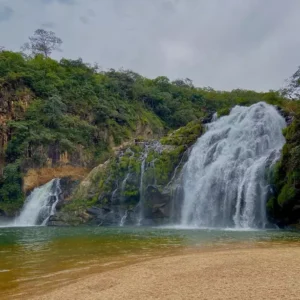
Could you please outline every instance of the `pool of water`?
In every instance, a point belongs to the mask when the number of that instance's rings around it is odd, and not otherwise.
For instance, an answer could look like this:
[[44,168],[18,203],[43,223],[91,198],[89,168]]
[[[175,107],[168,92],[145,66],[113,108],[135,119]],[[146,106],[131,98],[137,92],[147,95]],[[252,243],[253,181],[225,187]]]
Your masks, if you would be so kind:
[[72,227],[68,228],[31,227],[27,228],[0,228],[0,299],[17,299],[41,289],[57,287],[77,279],[92,272],[98,272],[149,258],[173,254],[184,249],[199,248],[208,249],[213,246],[242,245],[247,246],[263,244],[268,242],[277,243],[292,243],[297,244],[300,240],[300,232],[272,230],[256,231],[220,230],[188,228],[187,229],[170,227],[160,228],[128,227],[119,228],[107,227]]

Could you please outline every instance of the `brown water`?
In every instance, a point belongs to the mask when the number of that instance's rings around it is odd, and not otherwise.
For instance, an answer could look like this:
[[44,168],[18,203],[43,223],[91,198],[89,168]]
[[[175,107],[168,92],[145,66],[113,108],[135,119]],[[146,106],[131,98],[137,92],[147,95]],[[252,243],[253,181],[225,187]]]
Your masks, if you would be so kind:
[[234,244],[247,247],[253,245],[264,244],[268,242],[277,243],[289,243],[297,245],[300,240],[300,232],[278,231],[273,230],[267,231],[240,231],[197,229],[151,228],[123,228],[85,227],[63,228],[33,227],[29,228],[0,228],[0,299],[21,299],[25,296],[34,295],[40,290],[44,290],[64,285],[90,273],[102,271],[154,257],[171,255],[186,248],[228,246]]

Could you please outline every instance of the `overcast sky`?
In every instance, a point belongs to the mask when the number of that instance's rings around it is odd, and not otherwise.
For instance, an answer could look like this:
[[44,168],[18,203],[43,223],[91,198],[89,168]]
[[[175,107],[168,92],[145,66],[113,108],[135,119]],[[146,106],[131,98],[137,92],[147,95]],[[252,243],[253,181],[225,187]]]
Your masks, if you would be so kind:
[[81,57],[86,61],[92,63],[96,62],[104,68],[120,68],[131,69],[147,77],[153,77],[164,75],[172,79],[189,77],[197,87],[210,86],[216,89],[225,89],[242,88],[260,90],[279,89],[283,84],[285,79],[291,75],[300,63],[300,39],[298,34],[300,22],[300,0],[295,0],[0,0],[0,45],[12,50],[17,50],[38,27],[54,31],[64,42],[62,46],[63,52],[54,54],[54,58],[66,57],[75,59]]

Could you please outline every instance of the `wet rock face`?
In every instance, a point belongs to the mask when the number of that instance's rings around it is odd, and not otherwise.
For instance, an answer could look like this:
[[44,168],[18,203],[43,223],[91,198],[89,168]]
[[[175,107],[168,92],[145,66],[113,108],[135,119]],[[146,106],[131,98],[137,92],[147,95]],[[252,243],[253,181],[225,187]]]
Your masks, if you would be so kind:
[[[72,177],[65,177],[60,179],[60,194],[58,195],[59,199],[59,201],[56,206],[56,212],[52,217],[51,215],[47,223],[47,226],[65,226],[72,225],[78,221],[77,219],[75,220],[71,220],[73,219],[68,216],[68,214],[61,212],[61,211],[68,201],[77,186],[78,186],[79,182],[78,180],[73,180]],[[55,199],[57,198],[51,196],[50,200],[49,201],[50,204],[57,200]]]
[[164,194],[160,192],[158,187],[154,186],[148,186],[146,190],[145,196],[147,200],[147,208],[145,213],[145,217],[151,219],[153,219],[170,218],[171,214],[171,203],[172,199],[170,194]]
[[[132,210],[128,210],[124,211],[124,210],[125,209],[120,206],[115,206],[110,208],[108,207],[101,207],[103,208],[96,207],[92,207],[88,209],[87,208],[87,212],[91,217],[90,225],[105,226],[120,225],[124,226],[125,225],[132,225],[136,224],[137,220],[137,214]],[[122,223],[122,219],[123,219],[123,223]]]
[[281,115],[285,120],[287,124],[287,126],[291,125],[292,121],[293,123],[294,117],[294,116],[290,114],[278,106],[275,106],[276,109]]
[[87,213],[91,216],[90,224],[101,226],[117,225],[121,226],[128,225],[157,225],[169,223],[174,212],[174,204],[172,200],[172,184],[175,180],[180,170],[177,166],[182,166],[186,160],[181,158],[184,156],[185,148],[183,147],[178,150],[179,146],[163,145],[156,141],[150,142],[136,142],[133,151],[129,148],[119,153],[116,159],[107,169],[108,171],[103,182],[104,190],[100,192],[94,207],[87,209]]
[[77,186],[78,186],[79,182],[78,180],[74,180],[70,177],[65,177],[60,179],[60,186],[61,192],[59,196],[59,201],[57,205],[56,206],[56,210],[58,211],[61,209],[71,196]]
[[79,184],[79,180],[74,180],[70,177],[63,177],[65,178],[61,178],[60,183],[61,188],[62,192],[62,198],[64,199],[68,199],[71,195],[75,189],[78,185]]
[[212,122],[213,120],[213,119],[215,112],[209,112],[207,116],[206,117],[202,119],[202,124],[207,124]]
[[2,210],[0,208],[0,217],[5,217],[6,215],[6,213]]
[[[56,223],[62,220],[72,219],[72,214],[78,220],[91,225],[103,226],[146,225],[155,225],[168,224],[179,220],[182,197],[180,191],[178,178],[184,165],[188,158],[189,149],[204,131],[200,121],[193,121],[186,126],[172,132],[160,140],[147,140],[135,139],[135,141],[120,148],[115,152],[113,157],[103,164],[93,169],[89,174],[79,185],[71,195],[70,199],[57,215]],[[64,191],[64,185],[62,181],[62,191],[68,195],[68,190]]]
[[8,85],[2,85],[0,89],[0,177],[2,176],[4,165],[5,167],[5,155],[4,150],[8,143],[11,138],[11,131],[7,125],[9,121],[14,120],[21,119],[23,116],[29,104],[32,100],[33,96],[25,87],[21,86],[17,91]]
[[[136,225],[139,222],[140,212],[139,202],[131,208],[125,205],[127,204],[118,202],[118,204],[114,203],[110,203],[101,207],[95,206],[87,209],[86,212],[91,216],[90,224],[100,226]],[[146,187],[145,196],[145,202],[143,210],[143,218],[140,222],[140,225],[146,226],[151,225],[156,225],[166,223],[169,221],[172,215],[173,201],[170,189],[167,193],[161,192],[157,186],[150,185]],[[106,197],[108,195],[102,195],[102,199]]]
[[47,226],[54,227],[58,227],[69,226],[69,224],[58,216],[56,215],[54,215],[50,217],[48,222],[47,225]]

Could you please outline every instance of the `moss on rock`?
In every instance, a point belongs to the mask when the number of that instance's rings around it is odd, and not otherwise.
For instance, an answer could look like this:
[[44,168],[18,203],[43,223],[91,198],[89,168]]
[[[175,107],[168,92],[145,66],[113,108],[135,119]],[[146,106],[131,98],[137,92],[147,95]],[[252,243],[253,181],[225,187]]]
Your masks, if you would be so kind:
[[172,132],[165,137],[161,139],[161,143],[164,145],[185,146],[189,146],[194,143],[197,139],[203,132],[203,127],[200,121],[192,121],[185,126],[178,129]]
[[282,155],[280,160],[276,165],[274,169],[274,177],[273,181],[275,190],[275,199],[273,199],[273,205],[268,205],[268,211],[271,217],[281,224],[286,225],[296,222],[300,222],[300,216],[294,213],[295,208],[300,204],[300,113],[295,114],[294,120],[291,125],[284,129],[283,132],[286,139],[286,143],[282,150]]
[[[132,210],[138,205],[142,192],[146,198],[145,203],[147,215],[151,215],[152,211],[156,211],[160,196],[164,202],[170,199],[170,195],[162,194],[164,190],[174,175],[175,169],[179,172],[184,163],[183,156],[185,152],[197,139],[204,132],[200,122],[193,121],[181,128],[170,133],[159,142],[154,140],[138,140],[124,148],[119,150],[116,155],[104,164],[96,167],[78,187],[73,196],[70,202],[66,203],[62,210],[70,219],[70,215],[79,216],[92,207],[112,212],[116,215],[117,211]],[[141,179],[141,168],[143,163],[144,165],[144,174]],[[155,201],[153,195],[149,194],[149,190],[155,190]],[[78,217],[74,217],[75,220],[90,220]],[[142,182],[144,189],[139,189]],[[156,212],[156,216],[160,215]]]

